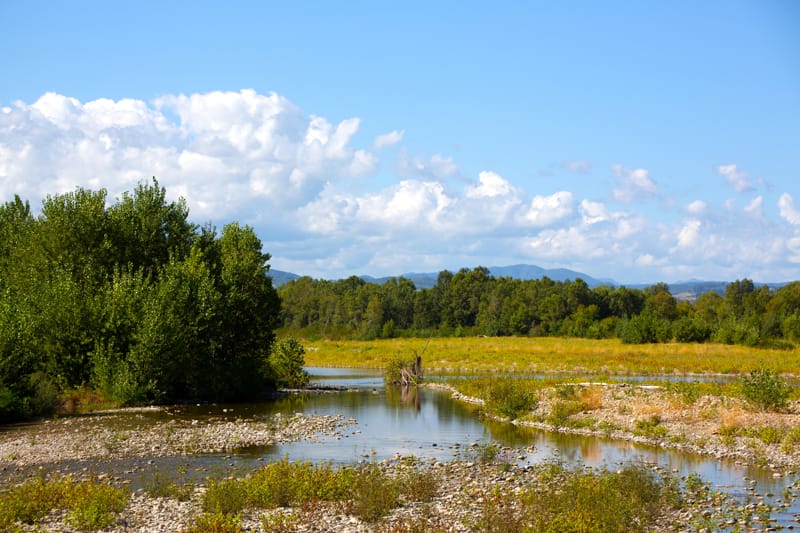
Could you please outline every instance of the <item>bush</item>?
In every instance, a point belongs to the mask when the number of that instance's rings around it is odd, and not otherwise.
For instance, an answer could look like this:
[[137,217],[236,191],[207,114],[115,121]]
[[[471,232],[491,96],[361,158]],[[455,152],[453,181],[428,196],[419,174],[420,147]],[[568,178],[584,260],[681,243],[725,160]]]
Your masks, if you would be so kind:
[[182,529],[180,533],[243,533],[242,520],[240,515],[227,514],[218,512],[216,513],[206,513],[194,519],[187,529]]
[[538,399],[536,393],[527,386],[526,383],[520,380],[511,378],[504,378],[490,381],[487,390],[485,403],[487,411],[511,419],[515,419],[522,415],[527,413],[533,409],[538,405]]
[[74,528],[81,530],[96,530],[106,528],[114,523],[117,513],[121,512],[127,505],[129,493],[125,490],[91,480],[75,483],[69,476],[49,481],[40,478],[16,487],[0,494],[0,530],[17,522],[32,524],[46,515],[51,511],[56,509],[68,511],[67,520]]
[[760,369],[751,371],[749,376],[743,376],[741,381],[742,393],[744,399],[757,408],[763,410],[782,410],[786,408],[788,404],[788,400],[791,395],[793,390],[791,386],[782,379],[776,371],[762,367]]
[[279,387],[288,388],[299,388],[308,384],[309,378],[308,374],[304,369],[305,362],[304,360],[305,350],[301,343],[293,337],[289,336],[275,343],[270,354],[269,360],[272,372]]
[[711,335],[711,330],[699,319],[687,317],[683,317],[672,323],[672,328],[676,341],[687,343],[702,343],[708,340]]
[[655,316],[648,312],[643,312],[620,324],[619,339],[625,344],[634,344],[659,343],[669,342],[672,338],[672,329],[669,321]]
[[551,490],[529,492],[523,496],[524,512],[531,530],[536,531],[580,532],[589,531],[623,532],[648,530],[665,505],[670,505],[666,483],[642,467],[628,467],[618,472],[604,470],[588,472],[578,470],[562,472],[558,483],[554,483]]

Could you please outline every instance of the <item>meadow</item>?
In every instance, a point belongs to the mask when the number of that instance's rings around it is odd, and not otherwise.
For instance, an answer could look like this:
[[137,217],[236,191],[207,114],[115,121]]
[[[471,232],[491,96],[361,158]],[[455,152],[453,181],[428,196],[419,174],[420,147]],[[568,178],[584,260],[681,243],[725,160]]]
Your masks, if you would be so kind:
[[425,372],[446,375],[496,373],[540,373],[592,375],[689,375],[716,374],[741,375],[765,366],[784,376],[800,376],[800,348],[787,349],[758,348],[713,343],[623,344],[617,339],[596,339],[537,337],[450,337],[446,338],[404,338],[369,340],[304,340],[306,364],[310,366],[384,368],[394,357],[410,358],[421,354]]

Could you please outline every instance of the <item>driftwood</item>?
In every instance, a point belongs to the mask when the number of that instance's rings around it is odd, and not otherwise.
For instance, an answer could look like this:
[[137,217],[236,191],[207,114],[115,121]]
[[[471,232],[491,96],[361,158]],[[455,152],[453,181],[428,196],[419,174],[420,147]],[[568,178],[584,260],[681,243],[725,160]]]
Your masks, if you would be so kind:
[[404,387],[417,384],[423,379],[421,356],[417,355],[411,369],[405,368],[401,368],[400,373],[400,384]]

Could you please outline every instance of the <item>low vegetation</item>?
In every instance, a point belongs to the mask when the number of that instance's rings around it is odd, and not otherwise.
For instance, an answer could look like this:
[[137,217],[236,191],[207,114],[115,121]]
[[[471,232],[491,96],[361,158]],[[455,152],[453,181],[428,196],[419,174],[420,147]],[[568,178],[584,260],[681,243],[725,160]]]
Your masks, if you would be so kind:
[[369,522],[378,521],[403,501],[429,501],[435,494],[435,480],[431,472],[413,469],[403,476],[389,476],[376,463],[368,463],[351,467],[333,467],[330,463],[314,464],[307,462],[290,462],[287,458],[255,471],[247,478],[211,481],[203,500],[203,509],[212,516],[230,516],[247,509],[272,509],[280,507],[301,507],[310,503],[327,502],[338,502],[347,513]]
[[787,406],[788,401],[794,390],[779,376],[777,372],[768,368],[762,367],[742,377],[742,392],[744,399],[756,407],[763,410],[784,410]]
[[75,482],[70,476],[49,480],[38,478],[21,485],[0,492],[0,530],[13,530],[15,523],[34,524],[53,510],[67,510],[67,523],[78,530],[100,530],[115,523],[117,515],[125,509],[130,495],[126,490],[93,480]]
[[626,345],[615,339],[594,340],[582,339],[512,337],[482,338],[478,337],[448,338],[406,338],[371,340],[305,340],[307,364],[314,366],[384,368],[399,354],[410,354],[424,352],[423,364],[427,374],[475,374],[506,373],[525,374],[540,373],[601,376],[608,375],[723,374],[742,375],[767,364],[770,369],[779,375],[800,376],[800,349],[784,350],[765,348],[758,349],[720,344],[662,344]]
[[[185,521],[180,533],[238,533],[252,530],[256,522],[262,531],[305,531],[324,524],[321,531],[333,526],[320,517],[351,516],[353,524],[361,522],[378,531],[454,531],[464,527],[481,532],[573,532],[598,531],[621,533],[668,529],[673,526],[698,530],[732,522],[749,526],[768,523],[772,509],[767,504],[748,505],[713,490],[695,474],[679,480],[660,468],[637,463],[617,470],[549,462],[522,468],[505,461],[496,446],[488,442],[467,453],[475,455],[446,465],[428,466],[411,456],[392,464],[363,463],[352,467],[281,460],[252,471],[244,477],[207,480],[191,504],[192,513],[178,518]],[[37,479],[0,491],[0,530],[16,532],[38,530],[48,520],[53,520],[52,511],[63,511],[63,527],[78,531],[98,531],[114,527],[118,523],[134,524],[127,510],[129,492],[94,480],[77,482],[67,476],[49,480]],[[177,499],[175,494],[159,494],[159,498]],[[794,498],[792,491],[787,491],[786,502]],[[441,513],[445,507],[456,514]]]
[[589,531],[622,532],[645,531],[652,527],[665,512],[680,507],[680,493],[671,478],[662,478],[645,468],[633,466],[616,472],[605,470],[568,469],[558,464],[547,464],[540,467],[539,482],[534,488],[515,495],[497,491],[483,504],[473,526],[478,530],[490,532],[512,532],[523,531],[577,533]]

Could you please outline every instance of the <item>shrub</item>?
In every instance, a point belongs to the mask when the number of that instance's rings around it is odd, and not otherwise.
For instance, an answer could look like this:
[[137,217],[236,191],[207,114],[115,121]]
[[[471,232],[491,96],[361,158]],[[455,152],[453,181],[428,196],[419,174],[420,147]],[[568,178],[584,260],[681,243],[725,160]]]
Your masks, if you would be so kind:
[[605,470],[587,472],[579,470],[564,472],[559,483],[550,484],[541,491],[530,491],[523,496],[525,515],[529,520],[531,531],[581,532],[590,531],[623,532],[648,530],[664,507],[672,504],[667,484],[643,467],[629,467],[617,472]]
[[502,379],[494,379],[489,382],[485,398],[485,404],[488,412],[497,414],[511,419],[515,419],[522,415],[527,413],[538,406],[538,399],[536,393],[523,381],[512,378],[504,378]]
[[48,481],[41,478],[31,481],[0,494],[0,530],[17,522],[32,524],[55,509],[68,511],[67,520],[75,529],[86,530],[96,530],[105,528],[113,524],[117,514],[125,508],[130,494],[125,490],[91,480],[75,484],[69,476]]
[[73,486],[71,510],[68,516],[68,521],[71,525],[80,530],[96,530],[103,529],[113,524],[116,519],[116,514],[122,512],[126,507],[129,495],[126,491],[114,487],[110,485],[95,482],[91,480]]
[[660,425],[662,421],[661,417],[658,415],[653,415],[645,419],[640,419],[635,422],[633,430],[634,434],[653,439],[659,439],[664,437],[668,432],[667,428]]
[[659,343],[669,342],[672,337],[671,323],[667,320],[659,318],[648,312],[644,312],[620,323],[619,337],[623,344],[634,344]]
[[546,420],[548,423],[556,427],[565,427],[569,426],[569,417],[584,410],[584,405],[582,402],[575,400],[557,400],[552,404],[550,413]]
[[782,410],[786,408],[793,389],[779,375],[776,371],[763,367],[758,369],[751,371],[749,375],[743,376],[741,380],[742,394],[745,400],[755,407],[762,410]]
[[269,359],[272,372],[279,387],[290,388],[298,388],[307,385],[309,380],[309,375],[303,368],[305,364],[304,356],[305,350],[301,343],[293,337],[289,336],[275,343],[270,354]]
[[368,463],[358,468],[352,487],[352,496],[347,510],[352,514],[368,522],[376,522],[385,516],[399,504],[400,486],[396,481],[385,474],[376,463]]
[[214,513],[206,513],[194,519],[186,529],[182,529],[180,533],[243,533],[242,522],[240,515],[227,514],[219,512]]

